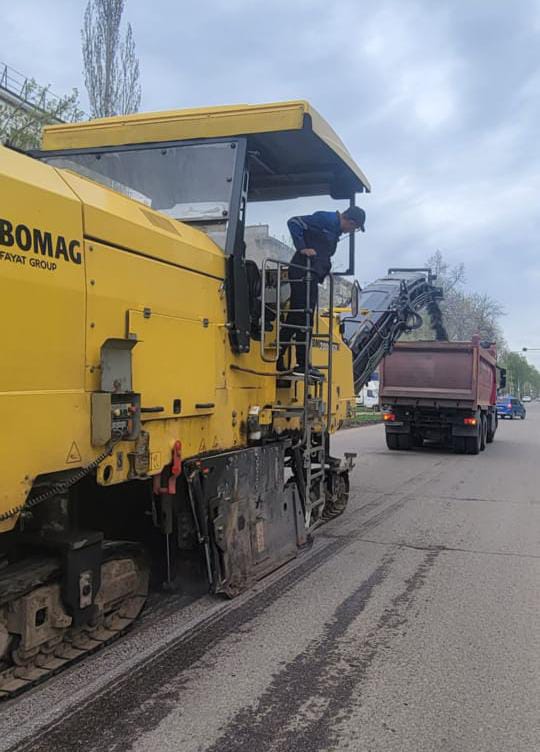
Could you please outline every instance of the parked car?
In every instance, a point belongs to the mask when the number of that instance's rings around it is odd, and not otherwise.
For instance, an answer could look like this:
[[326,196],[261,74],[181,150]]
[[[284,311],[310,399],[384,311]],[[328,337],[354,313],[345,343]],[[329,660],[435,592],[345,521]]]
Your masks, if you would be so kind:
[[528,402],[532,402],[532,400],[531,396],[527,395],[525,396],[523,396],[522,401],[523,403]]
[[526,410],[522,402],[517,398],[510,396],[499,397],[497,403],[497,414],[499,418],[506,418],[513,419],[518,417],[524,420],[526,416]]
[[357,396],[356,401],[357,406],[361,406],[367,409],[371,409],[375,411],[379,411],[379,383],[377,374],[373,374],[376,378],[372,378],[361,390],[359,395]]

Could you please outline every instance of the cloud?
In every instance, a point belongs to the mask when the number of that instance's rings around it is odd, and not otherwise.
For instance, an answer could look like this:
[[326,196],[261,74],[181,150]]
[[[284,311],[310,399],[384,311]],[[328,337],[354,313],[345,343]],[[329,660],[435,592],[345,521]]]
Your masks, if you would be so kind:
[[[406,109],[412,117],[408,126],[432,129],[449,123],[458,112],[458,78],[462,65],[453,51],[446,34],[444,13],[431,13],[427,18],[424,4],[415,3],[403,4],[385,1],[367,24],[359,50],[369,67],[378,72],[378,77],[384,80],[388,102],[383,111],[387,117],[400,108]],[[423,44],[417,45],[420,37]]]

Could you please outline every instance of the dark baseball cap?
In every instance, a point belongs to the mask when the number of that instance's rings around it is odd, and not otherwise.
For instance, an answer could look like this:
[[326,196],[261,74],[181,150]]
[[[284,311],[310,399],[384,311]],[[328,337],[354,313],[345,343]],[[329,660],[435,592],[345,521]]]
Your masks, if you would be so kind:
[[352,206],[343,212],[343,216],[352,221],[357,225],[362,232],[365,232],[365,225],[366,215],[365,211],[361,208],[357,206]]

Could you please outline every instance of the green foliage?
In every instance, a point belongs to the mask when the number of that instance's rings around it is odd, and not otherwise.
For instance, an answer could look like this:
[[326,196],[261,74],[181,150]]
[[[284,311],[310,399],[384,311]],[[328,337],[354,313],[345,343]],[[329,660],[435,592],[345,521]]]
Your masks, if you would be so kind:
[[382,423],[382,413],[371,410],[365,410],[359,407],[356,411],[354,416],[346,421],[346,425],[350,426],[361,425],[368,425]]
[[506,391],[519,397],[526,395],[536,397],[540,395],[540,373],[535,367],[528,363],[527,359],[521,354],[514,352],[504,352],[501,358],[501,365],[507,369],[507,387]]
[[83,113],[79,106],[78,93],[75,88],[71,94],[60,97],[53,95],[50,91],[50,87],[41,87],[32,78],[25,82],[24,102],[17,106],[0,103],[0,143],[7,143],[22,149],[39,148],[41,141],[41,134],[44,125],[68,121],[72,122],[82,119]]

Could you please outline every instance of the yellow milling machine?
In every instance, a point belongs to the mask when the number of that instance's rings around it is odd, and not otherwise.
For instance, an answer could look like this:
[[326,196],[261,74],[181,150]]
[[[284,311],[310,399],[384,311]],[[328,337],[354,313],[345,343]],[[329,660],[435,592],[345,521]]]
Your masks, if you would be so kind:
[[[151,580],[195,594],[209,590],[232,596],[298,553],[309,542],[311,529],[345,509],[350,462],[329,455],[329,436],[354,408],[353,355],[342,339],[344,312],[320,311],[308,349],[312,363],[323,370],[325,381],[276,372],[277,346],[288,297],[287,264],[267,260],[262,269],[245,257],[244,230],[248,204],[323,195],[351,202],[370,185],[336,134],[306,102],[219,107],[125,116],[45,128],[42,151],[30,156],[0,146],[0,286],[1,332],[0,410],[2,443],[0,501],[0,697],[9,697],[120,634],[140,614]],[[351,236],[349,273],[353,272],[354,244]]]

